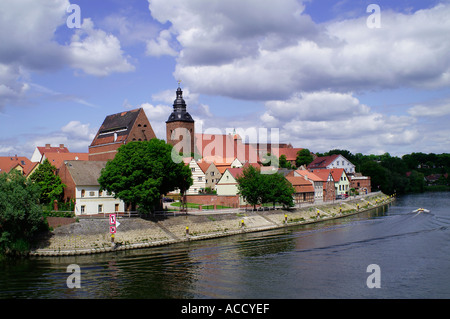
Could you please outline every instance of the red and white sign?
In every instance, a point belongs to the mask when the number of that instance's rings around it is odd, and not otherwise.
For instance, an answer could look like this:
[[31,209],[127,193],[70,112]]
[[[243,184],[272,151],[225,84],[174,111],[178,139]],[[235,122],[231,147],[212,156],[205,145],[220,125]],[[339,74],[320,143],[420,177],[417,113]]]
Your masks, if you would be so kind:
[[110,226],[110,232],[111,234],[115,234],[116,232],[116,226]]
[[111,225],[115,225],[116,223],[116,214],[110,214],[109,217],[109,224]]

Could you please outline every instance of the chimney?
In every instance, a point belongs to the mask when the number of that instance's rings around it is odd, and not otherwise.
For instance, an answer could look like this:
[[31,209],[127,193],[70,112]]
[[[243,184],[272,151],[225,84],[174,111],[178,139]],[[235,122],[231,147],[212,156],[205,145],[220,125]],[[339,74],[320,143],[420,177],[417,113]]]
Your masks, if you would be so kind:
[[45,144],[45,148],[48,149],[49,149],[51,144]]
[[62,149],[64,148],[64,144],[60,144],[59,146],[61,150]]

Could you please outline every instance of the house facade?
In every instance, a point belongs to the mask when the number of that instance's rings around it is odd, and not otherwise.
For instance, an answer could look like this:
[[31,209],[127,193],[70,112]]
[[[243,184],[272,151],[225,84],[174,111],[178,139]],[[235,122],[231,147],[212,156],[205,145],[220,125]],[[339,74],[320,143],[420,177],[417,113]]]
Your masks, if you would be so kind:
[[294,198],[294,203],[298,204],[303,203],[309,202],[310,203],[314,202],[315,190],[312,182],[307,180],[302,176],[286,176],[285,178],[289,181],[294,188],[295,192],[293,196]]
[[359,194],[367,194],[371,192],[371,180],[370,176],[364,176],[360,173],[355,173],[351,178],[350,184],[350,188],[354,188]]
[[204,173],[205,175],[205,188],[209,188],[208,187],[212,190],[216,190],[216,185],[220,179],[222,175],[214,163],[201,162],[197,162],[197,163]]
[[332,175],[335,182],[335,192],[336,196],[341,195],[349,195],[350,189],[350,180],[348,176],[343,168],[339,168],[341,169],[331,169],[330,172]]
[[119,212],[125,212],[125,203],[119,199],[115,199],[113,195],[105,191],[101,191],[98,181],[102,170],[106,165],[106,161],[65,161],[58,173],[62,181],[67,186],[64,190],[64,201],[75,200],[75,206],[74,211],[76,215],[86,215]]
[[320,157],[315,158],[307,167],[308,170],[329,169],[343,168],[347,174],[351,174],[355,173],[355,166],[348,160],[340,154],[333,155]]
[[311,171],[313,173],[321,179],[323,183],[323,201],[330,201],[335,200],[336,195],[335,186],[335,181],[332,174],[330,170],[322,169],[319,169]]
[[[242,174],[244,168],[230,168],[226,169],[216,186],[217,194],[219,196],[238,196],[239,192],[237,179],[240,174]],[[239,195],[239,201],[240,205],[247,205],[243,198]]]
[[293,176],[301,176],[306,179],[306,180],[311,182],[314,188],[314,202],[323,202],[324,198],[324,183],[322,179],[313,173],[307,170],[296,170],[292,172],[294,173],[289,173]]
[[193,184],[186,192],[187,195],[193,195],[198,194],[203,190],[206,188],[206,176],[204,172],[197,162],[194,158],[189,158],[191,159],[187,162],[190,168],[192,174]]

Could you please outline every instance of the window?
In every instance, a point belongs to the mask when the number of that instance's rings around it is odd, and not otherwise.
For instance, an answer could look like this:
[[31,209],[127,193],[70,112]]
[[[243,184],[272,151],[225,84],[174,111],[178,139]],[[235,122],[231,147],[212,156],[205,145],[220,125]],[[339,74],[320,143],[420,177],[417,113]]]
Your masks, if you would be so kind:
[[96,192],[93,191],[89,192],[89,196],[92,197],[96,196],[95,195],[95,193]]
[[85,213],[85,205],[82,205],[81,208],[81,212],[82,214]]
[[198,181],[202,181],[202,177],[200,177],[202,176],[198,177]]
[[191,168],[191,172],[195,172],[195,168]]
[[103,194],[103,191],[101,190],[99,190],[99,196],[100,198]]
[[[85,190],[83,190],[85,189],[81,190],[81,196],[82,198],[85,197]],[[82,205],[82,207],[83,207],[83,206]]]
[[214,176],[214,172],[210,172],[210,175],[213,176]]
[[100,204],[98,206],[98,213],[102,213],[103,211],[103,206],[104,205]]

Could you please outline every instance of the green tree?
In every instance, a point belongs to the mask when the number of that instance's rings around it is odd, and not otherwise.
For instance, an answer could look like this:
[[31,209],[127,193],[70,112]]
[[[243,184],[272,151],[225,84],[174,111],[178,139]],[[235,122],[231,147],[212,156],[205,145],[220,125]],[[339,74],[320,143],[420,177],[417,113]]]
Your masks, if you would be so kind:
[[172,151],[173,147],[162,140],[154,138],[148,141],[131,142],[120,147],[114,159],[108,162],[99,179],[100,188],[114,193],[116,198],[120,198],[124,202],[139,206],[140,210],[147,212],[152,212],[160,206],[161,196],[178,188],[182,194],[191,186],[193,182],[190,168],[184,164],[178,154]]
[[414,170],[413,170],[409,176],[409,186],[407,189],[408,192],[415,192],[415,193],[424,191],[425,187],[424,175]]
[[237,177],[238,186],[237,184],[239,193],[245,200],[247,202],[255,208],[257,204],[261,203],[262,185],[262,180],[261,176],[260,171],[250,165],[243,169],[243,173]]
[[43,163],[38,166],[34,173],[30,176],[30,180],[38,185],[41,191],[40,202],[46,204],[50,203],[54,200],[61,200],[64,190],[65,185],[62,182],[60,178],[56,173],[56,167],[51,164],[46,158]]
[[302,165],[306,165],[305,166],[309,164],[313,161],[313,157],[308,149],[303,149],[297,152],[296,162],[296,166],[299,167]]
[[389,170],[383,167],[375,161],[370,160],[365,162],[361,165],[361,173],[366,176],[371,176],[371,185],[373,191],[380,190],[388,194],[392,194],[394,191],[390,184],[391,180],[389,174]]
[[0,252],[5,253],[19,253],[26,252],[30,246],[30,241],[39,230],[45,229],[45,223],[41,206],[39,205],[40,191],[39,186],[27,179],[15,170],[8,174],[4,173],[0,173]]
[[272,203],[280,203],[288,207],[294,206],[293,199],[293,194],[295,191],[291,184],[286,179],[283,175],[277,173],[271,174],[263,174],[258,170],[252,166],[244,168],[243,173],[237,178],[239,194],[255,209],[257,204]]
[[263,203],[273,203],[273,207],[277,203],[283,204],[286,207],[294,207],[293,194],[295,193],[295,189],[292,185],[282,174],[275,173],[273,174],[261,174],[262,179],[262,183],[265,187],[263,189],[263,194],[261,195]]
[[292,167],[291,163],[288,161],[287,160],[286,155],[282,154],[279,158],[279,167],[282,168],[291,169]]

